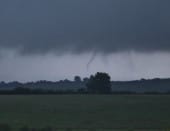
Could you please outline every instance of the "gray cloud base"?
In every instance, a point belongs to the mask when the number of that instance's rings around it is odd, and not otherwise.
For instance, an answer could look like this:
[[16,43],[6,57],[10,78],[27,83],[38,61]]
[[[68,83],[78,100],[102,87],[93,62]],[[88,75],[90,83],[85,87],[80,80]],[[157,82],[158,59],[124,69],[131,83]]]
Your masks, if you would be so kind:
[[121,51],[126,51],[131,50],[148,52],[153,51],[170,51],[170,7],[169,9],[170,1],[168,0],[1,0],[0,3],[0,48],[6,48],[19,50],[21,53],[28,54],[41,54],[50,52],[61,53],[71,52],[74,53],[82,53],[90,51],[93,51],[101,53],[111,53]]

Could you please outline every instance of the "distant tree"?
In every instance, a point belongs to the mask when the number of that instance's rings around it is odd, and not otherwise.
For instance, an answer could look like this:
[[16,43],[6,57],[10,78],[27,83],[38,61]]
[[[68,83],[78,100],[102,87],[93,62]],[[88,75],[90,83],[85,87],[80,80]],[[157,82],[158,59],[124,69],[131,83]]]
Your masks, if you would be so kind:
[[147,80],[143,78],[142,77],[140,81],[145,81]]
[[75,76],[74,79],[75,82],[81,82],[81,77],[79,76]]
[[71,81],[67,79],[65,79],[64,78],[63,83],[70,83]]
[[111,92],[111,82],[110,78],[111,79],[109,75],[106,73],[97,72],[94,76],[92,75],[91,75],[89,80],[86,85],[87,87],[87,89],[89,93],[93,93],[106,94]]
[[86,83],[89,81],[89,78],[85,77],[84,79],[83,77],[83,82]]

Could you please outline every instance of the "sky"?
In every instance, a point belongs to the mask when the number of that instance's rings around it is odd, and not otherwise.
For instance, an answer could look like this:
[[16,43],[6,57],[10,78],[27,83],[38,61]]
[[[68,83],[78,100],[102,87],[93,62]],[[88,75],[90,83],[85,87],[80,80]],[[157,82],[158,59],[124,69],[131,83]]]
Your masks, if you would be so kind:
[[72,80],[76,74],[82,77],[86,77],[97,72],[106,72],[110,74],[113,80],[132,80],[136,79],[162,77],[160,78],[170,77],[170,24],[170,1],[168,0],[70,0],[1,0],[0,5],[0,81],[25,81],[48,80],[54,81],[67,78]]

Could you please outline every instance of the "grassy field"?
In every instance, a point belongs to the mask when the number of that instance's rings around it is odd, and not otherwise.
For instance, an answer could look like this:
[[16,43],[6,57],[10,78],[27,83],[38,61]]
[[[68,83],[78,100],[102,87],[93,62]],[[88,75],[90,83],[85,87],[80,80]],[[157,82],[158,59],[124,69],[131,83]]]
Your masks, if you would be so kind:
[[148,129],[170,129],[170,96],[166,95],[103,95],[30,95],[26,96],[20,95],[0,95],[0,123],[5,123],[15,128],[18,128],[25,125],[38,128],[48,126],[56,128],[88,128],[99,129],[104,130],[104,128],[130,129],[141,129],[139,128]]

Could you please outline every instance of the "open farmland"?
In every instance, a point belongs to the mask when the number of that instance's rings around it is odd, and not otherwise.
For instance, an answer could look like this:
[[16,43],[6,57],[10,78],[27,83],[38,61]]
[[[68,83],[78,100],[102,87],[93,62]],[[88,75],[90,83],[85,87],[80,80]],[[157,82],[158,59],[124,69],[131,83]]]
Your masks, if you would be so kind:
[[23,126],[34,127],[39,128],[49,126],[55,128],[74,128],[83,129],[81,128],[98,129],[127,129],[170,129],[170,96],[166,95],[24,95],[0,95],[0,123],[5,123],[16,129]]

